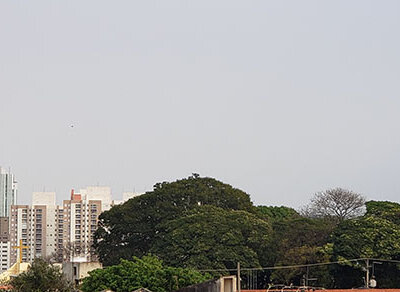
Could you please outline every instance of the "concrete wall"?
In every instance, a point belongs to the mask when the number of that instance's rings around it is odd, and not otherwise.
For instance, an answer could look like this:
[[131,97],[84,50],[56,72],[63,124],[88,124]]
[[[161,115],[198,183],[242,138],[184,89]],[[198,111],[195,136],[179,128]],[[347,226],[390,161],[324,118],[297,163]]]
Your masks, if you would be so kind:
[[176,292],[235,292],[237,291],[236,286],[236,277],[234,276],[228,276],[226,277],[220,277],[222,278],[212,280],[202,283],[186,287],[179,290]]
[[69,262],[67,263],[63,263],[62,266],[62,270],[68,280],[72,281],[75,283],[80,283],[81,280],[86,277],[89,276],[88,272],[89,272],[96,269],[102,268],[102,264],[99,262],[89,262],[75,263]]
[[55,192],[33,192],[32,195],[32,206],[37,205],[55,206],[56,204],[56,196]]
[[82,195],[82,199],[86,200],[87,201],[93,200],[93,201],[97,200],[101,201],[103,211],[108,210],[111,208],[112,201],[111,194],[111,188],[109,187],[91,186],[80,190],[80,194]]

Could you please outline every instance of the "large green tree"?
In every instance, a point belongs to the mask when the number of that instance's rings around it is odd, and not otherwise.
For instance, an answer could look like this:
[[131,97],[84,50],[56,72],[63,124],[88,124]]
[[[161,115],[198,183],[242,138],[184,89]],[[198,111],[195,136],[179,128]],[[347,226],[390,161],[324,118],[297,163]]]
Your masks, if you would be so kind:
[[121,259],[120,264],[107,267],[103,269],[99,269],[89,272],[89,277],[85,278],[80,288],[85,292],[94,292],[109,289],[118,292],[130,292],[143,287],[152,291],[163,292],[167,292],[174,291],[187,286],[205,281],[209,279],[210,275],[206,274],[202,274],[194,270],[179,268],[175,268],[164,265],[162,261],[154,256],[148,255],[141,258],[134,257],[131,261]]
[[13,288],[13,291],[23,292],[27,291],[38,292],[44,291],[53,292],[70,292],[75,291],[72,284],[67,280],[59,268],[50,264],[44,260],[40,258],[36,258],[26,272],[24,272],[12,279],[10,283]]
[[[289,217],[285,220],[278,220],[273,222],[274,233],[273,238],[269,247],[269,258],[271,266],[285,266],[311,264],[329,261],[330,253],[326,245],[336,224],[327,218],[306,218],[298,216]],[[307,274],[307,270],[304,268],[286,269],[276,270],[270,275],[271,282],[290,284],[301,285],[303,277]],[[308,272],[308,278],[318,278],[318,281],[309,284],[327,287],[331,285],[332,280],[326,268],[321,269],[323,270],[311,269]]]
[[267,221],[261,219],[254,214],[244,211],[232,210],[228,210],[212,206],[200,206],[185,216],[167,222],[160,227],[161,231],[156,237],[155,243],[151,251],[158,255],[168,263],[174,266],[192,267],[199,269],[205,269],[209,268],[218,269],[229,269],[236,268],[237,262],[240,262],[243,267],[259,267],[263,259],[260,257],[266,249],[270,240],[272,229],[270,225]]
[[194,175],[190,177],[170,183],[166,182],[156,184],[153,191],[132,199],[121,205],[114,207],[100,215],[100,226],[95,235],[95,247],[103,264],[108,265],[119,263],[120,258],[128,259],[134,256],[141,256],[147,253],[153,245],[157,234],[161,232],[164,223],[179,218],[198,206],[209,205],[229,210],[241,210],[253,212],[254,208],[250,200],[249,195],[238,189],[211,178],[205,178]]
[[[362,217],[355,219],[342,222],[333,234],[332,238],[333,246],[333,256],[335,260],[341,260],[361,258],[374,258],[390,260],[400,260],[400,224],[399,226],[400,205],[396,203],[386,202],[376,202],[372,201],[366,203],[367,209],[367,213]],[[363,280],[365,265],[364,260],[358,263],[338,266],[333,270],[336,281],[338,287],[350,288],[364,285]],[[386,265],[379,266],[378,270],[381,274],[377,279],[379,287],[396,287],[400,286],[400,282],[399,277],[400,273],[396,265]]]

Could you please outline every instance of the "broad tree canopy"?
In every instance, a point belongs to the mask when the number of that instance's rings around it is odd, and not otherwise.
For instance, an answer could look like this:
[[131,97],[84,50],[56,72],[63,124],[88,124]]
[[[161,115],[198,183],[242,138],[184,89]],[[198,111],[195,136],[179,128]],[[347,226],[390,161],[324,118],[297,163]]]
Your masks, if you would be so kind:
[[190,177],[170,183],[166,182],[156,184],[153,191],[132,199],[121,205],[114,207],[100,215],[100,226],[95,235],[95,247],[103,264],[107,265],[119,263],[120,258],[130,259],[134,256],[142,256],[148,253],[154,244],[156,235],[162,231],[161,225],[167,222],[181,217],[198,206],[211,205],[226,210],[240,210],[254,212],[254,208],[247,193],[212,178],[205,178],[194,175]]

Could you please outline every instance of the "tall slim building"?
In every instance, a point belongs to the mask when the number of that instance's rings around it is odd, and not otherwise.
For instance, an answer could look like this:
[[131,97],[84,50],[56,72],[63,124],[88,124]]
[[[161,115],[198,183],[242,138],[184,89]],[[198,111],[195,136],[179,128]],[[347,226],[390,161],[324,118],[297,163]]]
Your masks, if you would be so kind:
[[14,175],[10,172],[5,169],[0,167],[0,217],[8,217],[10,213],[10,207],[11,205],[15,205],[17,200],[17,183]]
[[[91,261],[96,260],[92,247],[94,234],[98,226],[98,217],[103,210],[104,205],[109,206],[111,200],[109,200],[110,196],[109,188],[94,187],[90,187],[92,191],[88,192],[81,190],[81,193],[75,193],[73,189],[71,192],[71,200],[63,200],[64,220],[64,244],[67,248],[67,254],[64,252],[64,261],[76,260],[85,261]],[[98,192],[94,192],[97,188]],[[106,199],[104,201],[100,199]]]

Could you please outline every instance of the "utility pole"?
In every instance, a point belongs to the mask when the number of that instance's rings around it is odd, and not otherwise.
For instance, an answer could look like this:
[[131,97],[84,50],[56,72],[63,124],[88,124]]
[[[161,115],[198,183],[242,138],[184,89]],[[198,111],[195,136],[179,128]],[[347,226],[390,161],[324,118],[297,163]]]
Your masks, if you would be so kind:
[[240,270],[240,262],[238,262],[237,265],[237,291],[240,292],[241,290],[241,285]]
[[369,270],[370,268],[369,263],[369,259],[366,259],[366,285],[365,285],[368,290],[369,286],[369,276],[370,278],[369,274]]
[[306,269],[306,277],[305,286],[307,286],[308,288],[309,284],[309,266],[307,266]]

